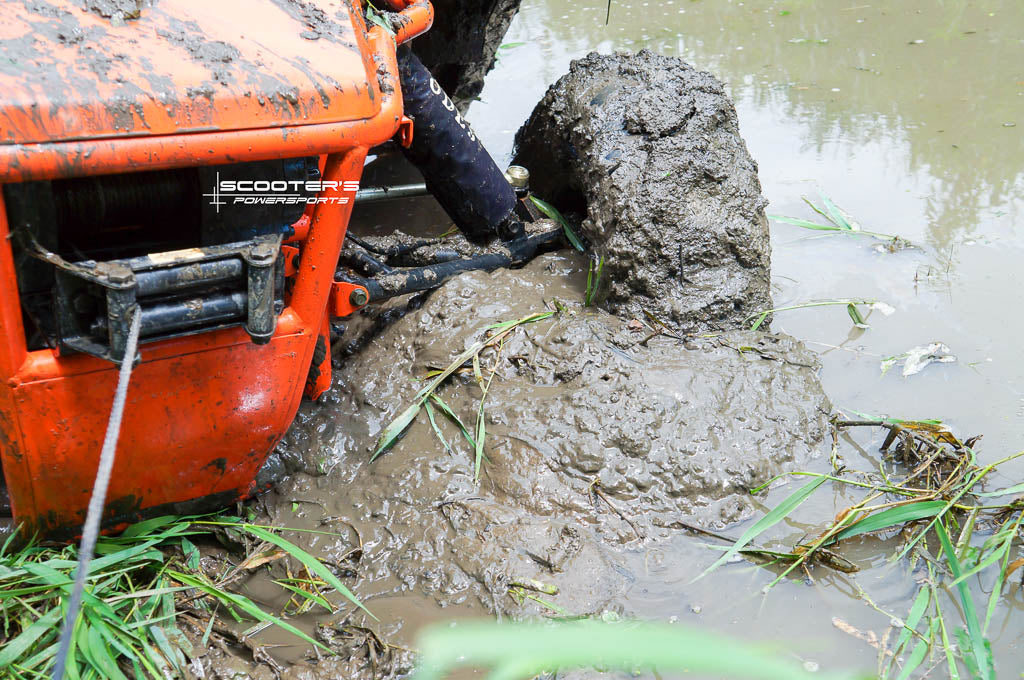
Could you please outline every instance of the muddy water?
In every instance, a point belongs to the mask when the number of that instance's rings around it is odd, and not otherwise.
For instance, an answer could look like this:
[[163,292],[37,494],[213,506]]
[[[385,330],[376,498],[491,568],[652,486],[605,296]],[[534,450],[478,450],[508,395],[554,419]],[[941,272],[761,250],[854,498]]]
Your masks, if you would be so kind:
[[[901,235],[920,247],[893,253],[877,250],[869,240],[827,236],[773,223],[773,293],[776,307],[817,299],[859,297],[883,300],[897,309],[890,317],[873,313],[868,330],[854,329],[841,306],[778,313],[772,328],[799,337],[820,354],[825,388],[836,406],[909,418],[942,418],[961,434],[986,434],[978,453],[987,461],[1021,449],[1024,418],[1024,367],[1019,340],[1024,329],[1018,271],[1024,248],[1024,5],[1016,1],[744,2],[676,0],[631,2],[615,0],[607,27],[604,1],[571,3],[527,0],[506,39],[499,63],[469,117],[493,149],[509,156],[515,130],[550,83],[566,71],[569,61],[591,51],[650,49],[680,56],[723,79],[738,108],[741,131],[757,163],[769,213],[816,219],[800,198],[824,192],[869,230]],[[688,582],[712,557],[691,539],[681,538],[643,559],[649,575],[624,598],[631,613],[656,617],[685,616],[744,637],[768,637],[828,666],[874,667],[875,650],[832,627],[832,616],[881,635],[889,622],[855,596],[859,586],[881,607],[903,617],[916,588],[909,570],[883,561],[890,545],[866,543],[858,548],[862,573],[824,578],[814,586],[784,586],[765,598],[758,593],[768,576],[741,566],[691,586]],[[1007,596],[993,626],[993,648],[1002,674],[1024,665],[1020,593]],[[880,359],[935,340],[947,343],[959,360],[904,379],[897,369],[882,377]],[[848,448],[850,463],[872,466],[875,454],[868,437],[857,435],[864,453]],[[1024,467],[1008,465],[1000,484],[1024,478]],[[807,513],[827,518],[834,510],[830,499]],[[790,540],[814,529],[793,524]],[[987,592],[988,581],[973,586]]]
[[[1016,265],[1024,251],[1024,8],[1017,2],[764,3],[675,0],[613,3],[610,25],[604,26],[605,2],[526,1],[512,27],[498,65],[468,116],[497,157],[510,158],[513,134],[551,83],[588,50],[649,49],[680,56],[723,79],[739,111],[740,127],[760,174],[770,213],[815,218],[800,198],[824,192],[871,230],[898,234],[919,247],[888,253],[867,240],[817,235],[773,223],[773,294],[776,307],[821,298],[881,299],[897,309],[890,317],[872,312],[869,330],[853,329],[842,306],[777,313],[772,330],[800,337],[821,361],[823,385],[834,406],[911,418],[943,418],[961,435],[986,434],[978,454],[989,461],[1019,448],[1024,406]],[[565,434],[546,429],[565,415],[585,424],[586,399],[531,380],[528,400],[514,393],[516,375],[495,380],[493,438],[501,443],[483,474],[485,494],[473,483],[469,448],[454,428],[441,422],[456,454],[448,456],[423,422],[386,458],[367,466],[372,437],[416,389],[405,377],[448,358],[467,341],[470,324],[519,312],[498,294],[484,309],[452,308],[429,321],[410,316],[395,335],[377,339],[369,354],[350,359],[325,405],[305,405],[291,445],[326,476],[297,475],[263,501],[275,523],[338,532],[344,537],[294,536],[314,552],[360,574],[350,581],[383,622],[373,626],[385,640],[404,647],[426,622],[475,615],[550,614],[533,601],[520,608],[508,595],[508,578],[535,578],[561,587],[553,601],[573,614],[610,611],[629,616],[696,623],[743,638],[770,641],[812,667],[871,670],[877,651],[833,626],[834,618],[882,637],[891,618],[865,605],[860,589],[891,616],[906,616],[920,573],[885,560],[897,542],[869,538],[843,551],[862,570],[854,575],[816,570],[814,583],[783,583],[766,596],[760,591],[775,575],[744,562],[728,565],[703,581],[691,582],[719,554],[685,532],[658,526],[658,517],[685,513],[719,526],[750,513],[729,494],[708,512],[694,502],[671,505],[662,480],[647,480],[628,455],[601,482],[635,528],[601,500],[585,496],[587,460],[567,457],[557,476],[536,453]],[[991,639],[1002,675],[1024,665],[1020,591],[1008,595],[993,621]],[[534,297],[579,300],[586,276],[573,258],[550,255],[528,279],[543,282]],[[897,369],[881,377],[879,359],[934,340],[947,343],[960,360],[903,379]],[[441,232],[448,225],[428,200],[363,212],[361,228],[377,232],[418,220]],[[821,522],[857,497],[824,492],[775,536],[788,547],[821,529]],[[775,444],[793,456],[772,466],[827,469],[803,435],[814,430],[813,419],[790,418],[794,439]],[[273,649],[293,677],[352,676],[361,662],[307,665],[299,651]],[[855,468],[874,469],[878,439],[859,433],[843,445],[842,454]],[[614,353],[618,331],[573,347],[629,371],[630,360]],[[774,403],[802,393],[791,413],[812,413],[817,386],[801,377],[786,391],[763,395]],[[472,414],[479,391],[465,375],[450,396],[460,414]],[[678,357],[655,347],[651,372],[679,375]],[[762,511],[792,491],[792,484],[752,503]],[[644,441],[622,428],[621,452]],[[1020,481],[1024,466],[1008,467],[1001,483]],[[266,600],[272,591],[256,580],[249,593]],[[753,399],[731,417],[757,416]],[[394,649],[394,669],[407,667],[409,656]],[[291,642],[268,632],[256,637],[258,643]],[[310,632],[323,617],[298,618]],[[770,472],[747,469],[747,484]],[[516,341],[552,332],[539,326]],[[472,278],[460,285],[473,289],[488,279]],[[988,580],[971,584],[976,592],[988,590]],[[738,535],[750,521],[724,529]]]

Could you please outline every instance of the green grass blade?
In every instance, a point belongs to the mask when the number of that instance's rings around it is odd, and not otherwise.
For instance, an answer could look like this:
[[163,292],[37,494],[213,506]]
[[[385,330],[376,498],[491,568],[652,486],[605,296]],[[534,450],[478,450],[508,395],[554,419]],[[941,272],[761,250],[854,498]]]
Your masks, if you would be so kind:
[[111,654],[101,633],[95,626],[89,626],[86,639],[93,665],[101,674],[102,678],[112,678],[116,680],[128,680],[117,666],[117,662]]
[[759,535],[784,519],[809,497],[827,480],[824,476],[816,479],[797,490],[776,507],[760,519],[752,526],[717,560],[690,583],[693,583],[719,567]]
[[505,679],[530,677],[545,670],[594,667],[625,670],[656,669],[658,673],[674,677],[684,671],[699,677],[735,677],[765,680],[792,680],[815,677],[837,677],[826,674],[811,675],[785,655],[768,652],[760,647],[680,624],[626,623],[612,624],[588,620],[543,625],[524,623],[462,622],[454,627],[445,624],[430,626],[419,635],[417,647],[422,653],[420,666],[412,680],[439,680],[458,666],[495,668],[493,676]]
[[974,492],[974,495],[981,497],[996,497],[1006,495],[1024,493],[1024,483],[1021,483],[1004,489],[987,492]]
[[[987,606],[985,619],[982,628],[982,634],[986,635],[997,604],[1001,596],[1002,590],[1006,577],[1010,554],[1010,550],[1006,550],[1003,555],[1002,563],[998,574],[997,579],[992,588]],[[1010,538],[1007,542],[1007,545],[1011,544],[1016,535],[1021,523],[1024,518],[1024,512],[1020,512],[1009,534]]]
[[562,227],[567,239],[570,243],[577,251],[582,252],[585,250],[583,244],[567,221],[557,208],[543,200],[531,194],[530,199],[538,209],[548,217],[559,223]]
[[927,638],[919,639],[907,660],[897,680],[906,680],[923,662],[934,637],[937,625],[937,621],[933,620],[929,628],[929,634]]
[[452,456],[453,452],[452,449],[436,422],[434,414],[434,410],[430,400],[428,398],[423,405],[427,414],[428,420],[433,430],[448,454]]
[[584,300],[584,306],[588,307],[592,306],[597,296],[603,272],[603,268],[605,260],[604,256],[602,255],[595,266],[592,259],[588,266],[588,274],[587,283]]
[[315,574],[350,601],[361,609],[375,620],[378,618],[364,606],[361,602],[325,565],[305,551],[294,544],[275,534],[260,527],[248,524],[243,524],[238,526],[255,536],[284,550],[290,555],[304,565],[311,574]]
[[547,311],[534,313],[518,319],[491,324],[486,327],[486,330],[505,330],[517,326],[536,322],[550,318],[557,313],[553,311]]
[[925,501],[894,507],[878,512],[858,520],[834,536],[836,542],[859,535],[906,524],[906,523],[934,516],[941,512],[946,505],[946,501]]
[[909,612],[894,649],[894,656],[899,656],[902,652],[912,633],[916,628],[930,601],[930,590],[926,587],[921,587],[917,596]]
[[61,613],[60,608],[55,606],[50,609],[13,639],[6,642],[0,652],[0,669],[8,667],[48,634],[56,635],[57,631],[55,627],[60,620]]
[[862,328],[868,328],[869,326],[860,313],[856,305],[850,302],[847,306],[848,314],[856,327]]
[[940,600],[938,596],[934,569],[931,563],[928,563],[929,579],[929,587],[932,591],[932,599],[935,603],[936,615],[939,623],[943,649],[946,657],[949,680],[960,680],[957,663],[943,617]]
[[240,609],[259,621],[268,621],[308,643],[317,647],[329,654],[333,654],[331,650],[288,622],[271,615],[261,609],[247,597],[222,590],[214,587],[203,580],[194,576],[168,569],[168,575],[176,580],[195,587],[226,605]]
[[823,217],[831,223],[835,225],[838,229],[842,230],[843,228],[841,224],[836,223],[830,215],[811,201],[806,196],[802,196],[802,201],[806,204],[815,212]]
[[485,409],[485,403],[487,395],[491,383],[496,372],[492,372],[483,388],[477,415],[476,428],[476,437],[474,473],[474,478],[478,483],[483,459],[484,459],[484,444],[486,436]]
[[994,550],[990,551],[983,560],[973,567],[965,571],[958,577],[954,581],[949,584],[950,587],[959,585],[963,581],[982,571],[1006,556],[1014,536],[1010,536],[1009,539]]
[[422,401],[418,401],[409,407],[398,416],[383,430],[379,439],[374,453],[371,458],[372,461],[383,452],[394,445],[402,434],[411,424],[415,419],[421,408]]
[[141,521],[131,525],[124,530],[118,538],[123,539],[133,538],[133,539],[150,534],[153,531],[179,522],[183,519],[179,516],[169,515],[165,515]]
[[276,584],[292,592],[306,600],[314,603],[329,611],[327,612],[333,613],[335,609],[330,602],[320,596],[293,585],[284,582],[279,580],[274,580]]
[[[960,598],[970,643],[971,651],[979,673],[984,678],[994,677],[986,653],[987,643],[981,632],[975,606],[966,583],[960,581],[956,587]],[[935,531],[938,536],[950,570],[955,579],[959,579],[963,572],[962,566],[956,555],[943,520],[935,523]]]
[[430,401],[437,405],[444,415],[457,425],[464,437],[470,445],[475,451],[476,445],[475,441],[467,427],[455,412],[435,393],[431,393],[429,397]]
[[197,547],[186,537],[181,537],[179,544],[184,557],[186,566],[191,570],[195,571],[199,570],[201,554]]
[[855,226],[850,220],[847,214],[842,210],[829,198],[823,194],[820,194],[824,206],[828,214],[829,219],[844,230],[853,231],[857,230]]
[[382,28],[385,32],[393,37],[395,36],[394,30],[390,22],[385,19],[382,15],[378,13],[370,3],[366,4],[365,12],[366,20],[371,23]]
[[824,231],[841,231],[841,228],[833,225],[825,225],[801,219],[778,215],[768,215],[768,218],[774,221],[788,224],[808,229]]

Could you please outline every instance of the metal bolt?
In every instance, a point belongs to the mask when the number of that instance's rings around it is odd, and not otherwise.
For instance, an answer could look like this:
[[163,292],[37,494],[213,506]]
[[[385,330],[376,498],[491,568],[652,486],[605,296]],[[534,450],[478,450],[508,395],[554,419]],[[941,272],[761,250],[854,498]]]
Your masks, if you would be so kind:
[[112,264],[107,271],[107,278],[111,283],[118,284],[128,284],[134,281],[134,272],[129,268],[122,265]]
[[509,183],[518,192],[527,190],[529,187],[529,182],[530,174],[527,168],[517,165],[512,165],[505,171],[505,176]]
[[366,290],[362,288],[356,288],[351,291],[349,298],[350,303],[355,307],[361,307],[367,304],[368,300],[368,295]]
[[271,263],[275,259],[276,255],[275,248],[270,243],[260,243],[251,247],[249,251],[249,263],[256,265],[263,265]]

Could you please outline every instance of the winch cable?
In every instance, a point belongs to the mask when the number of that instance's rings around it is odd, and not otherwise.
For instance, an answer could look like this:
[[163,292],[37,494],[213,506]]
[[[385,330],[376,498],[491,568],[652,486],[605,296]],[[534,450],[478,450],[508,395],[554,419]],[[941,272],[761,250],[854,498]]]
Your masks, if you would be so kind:
[[142,316],[137,306],[133,314],[124,354],[120,367],[114,399],[107,427],[81,538],[75,579],[61,633],[54,671],[52,676],[53,680],[63,680],[72,636],[82,601],[84,587],[98,535],[121,428],[127,392],[136,354]]

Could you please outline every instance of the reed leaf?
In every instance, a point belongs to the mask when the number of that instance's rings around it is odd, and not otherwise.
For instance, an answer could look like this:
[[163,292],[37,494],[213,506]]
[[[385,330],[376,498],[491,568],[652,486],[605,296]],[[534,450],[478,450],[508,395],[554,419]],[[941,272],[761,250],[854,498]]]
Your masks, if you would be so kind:
[[566,237],[570,244],[579,252],[583,252],[585,249],[581,241],[571,226],[558,209],[551,204],[531,194],[530,199],[538,209],[548,217],[559,223],[562,227]]
[[759,520],[745,532],[741,536],[722,556],[695,578],[690,583],[697,581],[716,569],[727,561],[758,536],[787,517],[791,513],[821,486],[827,479],[823,477],[814,480],[799,489]]
[[921,501],[891,508],[874,513],[856,521],[835,535],[834,540],[836,542],[859,535],[902,525],[906,523],[935,516],[946,507],[946,501]]
[[967,638],[969,649],[964,649],[965,656],[971,655],[978,675],[986,680],[994,677],[993,671],[987,651],[988,645],[981,631],[974,603],[966,584],[960,578],[963,573],[963,569],[951,542],[944,521],[938,521],[935,525],[935,531],[939,538],[941,546],[951,573],[958,582],[957,589],[967,629]]
[[315,574],[355,605],[377,621],[377,618],[325,565],[304,550],[287,540],[261,527],[249,524],[241,524],[240,528],[253,535],[284,550],[290,555],[304,565],[310,574]]

